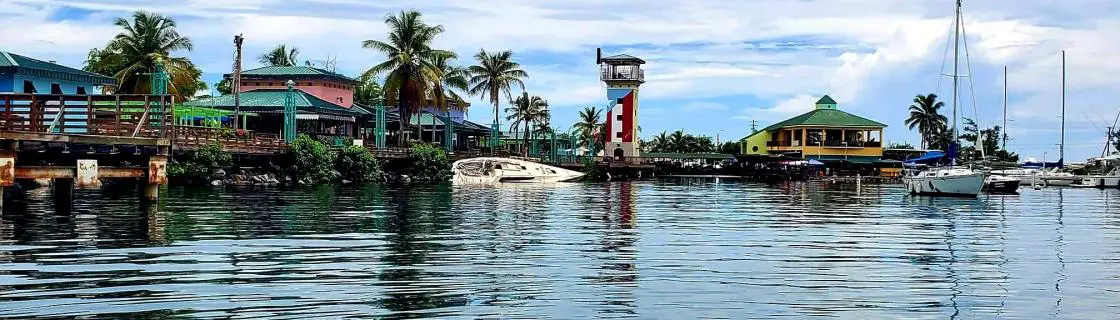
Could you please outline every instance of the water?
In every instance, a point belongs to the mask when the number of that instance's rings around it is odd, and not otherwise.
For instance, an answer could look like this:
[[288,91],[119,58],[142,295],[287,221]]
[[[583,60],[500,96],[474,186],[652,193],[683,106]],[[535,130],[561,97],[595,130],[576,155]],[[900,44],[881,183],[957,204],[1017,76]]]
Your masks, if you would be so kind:
[[94,315],[104,318],[643,318],[654,319],[713,318],[1050,318],[1093,319],[1116,318],[1120,310],[1120,201],[1120,191],[1067,189],[1025,190],[1022,195],[956,199],[908,197],[896,186],[793,184],[775,186],[701,180],[549,186],[507,185],[500,189],[454,186],[228,190],[171,188],[156,206],[142,206],[131,193],[76,191],[73,210],[58,212],[48,192],[39,190],[8,202],[0,227],[0,317],[22,318]]

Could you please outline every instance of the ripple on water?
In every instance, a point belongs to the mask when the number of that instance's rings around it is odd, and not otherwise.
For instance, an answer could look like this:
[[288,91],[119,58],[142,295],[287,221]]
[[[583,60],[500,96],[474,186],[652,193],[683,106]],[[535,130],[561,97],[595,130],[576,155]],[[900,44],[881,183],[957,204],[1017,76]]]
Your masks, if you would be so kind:
[[557,185],[508,185],[498,188],[455,186],[227,190],[171,188],[156,207],[141,206],[135,199],[109,192],[78,191],[71,211],[56,211],[48,193],[11,196],[0,229],[0,317],[28,318],[97,315],[108,317],[369,318],[754,318],[765,317],[922,318],[1113,318],[1120,310],[1120,275],[1112,266],[1120,260],[1120,213],[1116,190],[1047,189],[1008,196],[982,196],[976,199],[908,197],[896,186],[797,183],[770,185],[705,180]]

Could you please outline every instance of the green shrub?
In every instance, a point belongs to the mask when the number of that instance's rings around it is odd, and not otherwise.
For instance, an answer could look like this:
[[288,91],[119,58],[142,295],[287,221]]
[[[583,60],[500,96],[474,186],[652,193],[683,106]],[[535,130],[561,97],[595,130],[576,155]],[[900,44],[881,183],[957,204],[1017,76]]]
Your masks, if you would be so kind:
[[590,162],[586,162],[583,164],[581,172],[585,174],[582,178],[585,181],[601,181],[605,180],[605,176],[603,172],[600,171],[596,162],[592,161]]
[[335,168],[345,179],[357,182],[369,182],[377,180],[380,175],[380,168],[378,163],[374,156],[366,149],[355,145],[351,145],[343,148],[339,151],[335,159]]
[[230,166],[232,163],[232,157],[230,153],[225,151],[222,144],[216,142],[203,146],[195,151],[187,152],[175,157],[174,161],[168,165],[167,172],[169,177],[181,178],[191,182],[208,181],[213,173],[217,170]]
[[440,148],[430,144],[418,144],[412,145],[408,158],[409,168],[407,170],[412,179],[432,181],[445,181],[450,179],[452,175],[450,163],[444,151]]
[[305,181],[309,183],[316,184],[330,182],[332,179],[332,157],[329,149],[322,143],[304,134],[300,134],[289,146],[289,155],[291,158],[291,163],[289,175],[292,176],[294,181]]

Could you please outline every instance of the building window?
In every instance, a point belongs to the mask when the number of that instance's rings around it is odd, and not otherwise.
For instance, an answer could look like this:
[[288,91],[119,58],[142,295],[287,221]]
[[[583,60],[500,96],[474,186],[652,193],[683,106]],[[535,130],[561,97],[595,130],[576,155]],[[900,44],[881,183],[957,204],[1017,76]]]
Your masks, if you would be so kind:
[[268,82],[267,85],[268,86],[273,86],[273,83],[272,82]]
[[255,81],[254,86],[260,86],[261,84],[260,82],[256,82]]
[[26,93],[37,93],[37,91],[34,86],[34,84],[30,81],[25,80],[23,83],[23,92]]
[[86,95],[87,93],[85,89],[86,88],[82,86],[78,86],[76,90],[76,93],[80,95]]
[[616,132],[616,138],[622,138],[622,132]]
[[54,83],[52,83],[51,86],[51,94],[63,94],[60,84]]
[[241,84],[241,86],[247,86],[249,85],[247,81],[243,81]]
[[616,115],[616,120],[618,121],[622,121],[623,119],[623,115],[619,114],[620,115]]
[[307,81],[306,86],[312,86],[312,82],[308,82]]

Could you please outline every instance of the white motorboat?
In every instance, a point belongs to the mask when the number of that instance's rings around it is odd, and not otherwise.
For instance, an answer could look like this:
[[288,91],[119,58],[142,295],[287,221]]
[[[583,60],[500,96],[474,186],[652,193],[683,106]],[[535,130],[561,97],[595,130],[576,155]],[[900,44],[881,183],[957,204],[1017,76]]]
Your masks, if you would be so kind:
[[970,196],[977,196],[985,185],[985,182],[987,174],[964,168],[947,167],[945,168],[934,168],[925,170],[903,178],[909,193],[920,195]]
[[1082,178],[1080,182],[1077,186],[1081,187],[1104,188],[1115,188],[1120,187],[1120,176],[1114,175],[1104,175],[1102,176],[1086,176]]
[[462,183],[528,182],[565,182],[578,180],[585,175],[583,173],[530,161],[512,158],[490,157],[480,157],[456,161],[452,165],[453,176],[452,181]]

